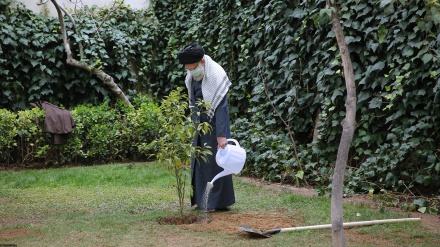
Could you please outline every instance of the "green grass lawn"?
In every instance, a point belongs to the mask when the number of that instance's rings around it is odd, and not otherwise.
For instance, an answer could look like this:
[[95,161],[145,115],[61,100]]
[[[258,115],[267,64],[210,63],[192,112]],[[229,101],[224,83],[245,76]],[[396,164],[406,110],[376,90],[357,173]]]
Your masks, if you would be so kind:
[[[314,230],[280,233],[269,239],[251,239],[245,234],[229,234],[219,231],[194,231],[175,225],[163,225],[156,223],[159,218],[179,214],[177,193],[173,185],[173,179],[162,164],[155,163],[143,164],[119,164],[99,166],[64,168],[44,170],[4,171],[0,172],[0,244],[15,244],[19,246],[331,246],[331,230]],[[281,215],[294,220],[300,225],[330,224],[330,199],[325,197],[312,197],[297,195],[289,191],[275,190],[241,180],[239,177],[233,177],[237,203],[232,206],[230,211],[222,213],[226,218],[235,214]],[[388,246],[440,246],[440,238],[438,234],[431,233],[421,226],[420,222],[405,222],[346,229],[347,246],[376,246],[384,244]],[[404,218],[409,216],[386,211],[380,212],[365,205],[346,204],[344,208],[344,221],[360,221],[378,219]],[[187,194],[185,214],[200,214],[189,207],[189,194]],[[209,230],[209,222],[205,227]]]

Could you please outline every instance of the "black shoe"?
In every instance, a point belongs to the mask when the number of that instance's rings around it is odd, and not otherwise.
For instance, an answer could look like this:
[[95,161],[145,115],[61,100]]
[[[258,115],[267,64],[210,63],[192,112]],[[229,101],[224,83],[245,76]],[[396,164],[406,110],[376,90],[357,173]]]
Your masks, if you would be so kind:
[[226,207],[224,208],[216,208],[215,211],[218,212],[223,212],[231,210],[230,209]]

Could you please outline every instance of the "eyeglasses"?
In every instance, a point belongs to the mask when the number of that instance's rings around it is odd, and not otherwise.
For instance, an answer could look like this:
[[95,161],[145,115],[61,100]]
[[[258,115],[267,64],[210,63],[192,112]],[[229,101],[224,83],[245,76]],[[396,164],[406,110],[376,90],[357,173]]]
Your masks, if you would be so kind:
[[196,66],[194,68],[190,69],[184,68],[189,71],[195,71],[193,70],[197,69],[198,66],[200,62],[198,62]]

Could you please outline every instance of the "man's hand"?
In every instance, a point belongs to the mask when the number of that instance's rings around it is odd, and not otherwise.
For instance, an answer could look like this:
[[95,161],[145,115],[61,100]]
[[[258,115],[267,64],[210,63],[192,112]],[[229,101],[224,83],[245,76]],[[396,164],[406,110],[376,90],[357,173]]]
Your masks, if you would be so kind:
[[223,149],[226,147],[227,143],[227,138],[225,137],[217,137],[218,147],[218,149],[222,148]]

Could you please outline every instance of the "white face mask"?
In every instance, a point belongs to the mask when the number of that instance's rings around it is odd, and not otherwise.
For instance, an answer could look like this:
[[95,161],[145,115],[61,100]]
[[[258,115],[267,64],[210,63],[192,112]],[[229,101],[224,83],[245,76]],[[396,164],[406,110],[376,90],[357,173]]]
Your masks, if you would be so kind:
[[190,70],[190,72],[194,79],[198,81],[202,79],[204,75],[204,69],[202,65],[201,67],[200,63],[194,70]]

